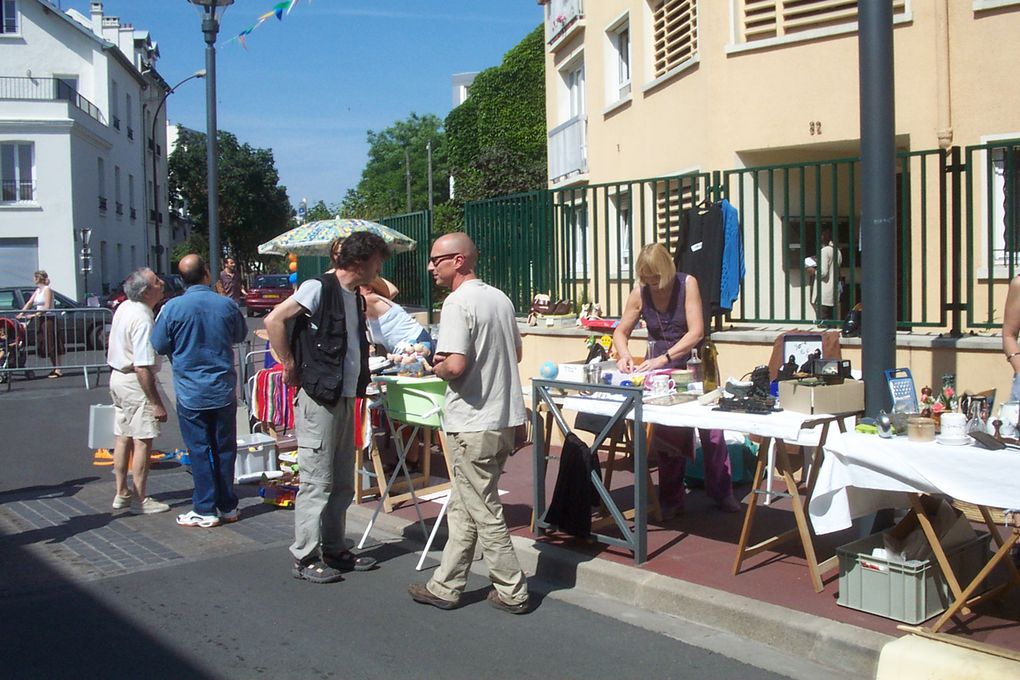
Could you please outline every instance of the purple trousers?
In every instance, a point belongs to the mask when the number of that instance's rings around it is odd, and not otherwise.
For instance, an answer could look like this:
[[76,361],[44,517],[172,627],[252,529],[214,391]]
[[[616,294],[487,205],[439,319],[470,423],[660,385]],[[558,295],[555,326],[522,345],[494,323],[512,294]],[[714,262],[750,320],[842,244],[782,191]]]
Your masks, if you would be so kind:
[[[660,507],[667,509],[683,510],[684,505],[684,478],[687,461],[695,456],[693,429],[656,426],[655,431],[655,447],[658,452],[659,490]],[[723,430],[708,430],[699,428],[705,476],[705,488],[708,495],[718,502],[732,494],[732,485],[730,461]]]

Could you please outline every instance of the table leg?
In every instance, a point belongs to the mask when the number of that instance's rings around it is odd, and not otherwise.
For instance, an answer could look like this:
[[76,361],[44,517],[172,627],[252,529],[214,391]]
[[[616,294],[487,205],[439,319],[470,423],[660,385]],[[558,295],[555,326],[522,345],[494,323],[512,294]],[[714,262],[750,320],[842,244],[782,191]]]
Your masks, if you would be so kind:
[[736,557],[733,569],[733,574],[738,575],[744,557],[750,555],[745,555],[755,512],[759,493],[768,458],[767,450],[771,445],[771,438],[766,438],[759,445],[754,476],[747,509],[739,538]]
[[1002,544],[990,560],[971,582],[956,598],[953,603],[933,625],[930,630],[936,632],[958,613],[968,613],[967,604],[974,604],[970,600],[972,594],[983,582],[999,562],[1005,558],[1007,563],[1011,565],[1014,577],[1017,573],[1016,568],[1009,559],[1009,553],[1020,537],[1020,532],[1014,531],[1010,537]]
[[[909,493],[909,497],[912,509],[926,537],[941,570],[953,595],[954,599],[958,600],[963,593],[958,580],[949,563],[946,555],[931,523],[927,516],[919,495],[915,493]],[[970,610],[966,607],[962,608],[963,614],[969,614]]]
[[777,458],[783,469],[783,474],[792,503],[792,507],[801,543],[804,550],[812,582],[816,592],[821,592],[824,587],[821,577],[808,522],[804,509],[804,503],[797,488],[797,484],[792,475],[790,460],[783,440],[776,439]]

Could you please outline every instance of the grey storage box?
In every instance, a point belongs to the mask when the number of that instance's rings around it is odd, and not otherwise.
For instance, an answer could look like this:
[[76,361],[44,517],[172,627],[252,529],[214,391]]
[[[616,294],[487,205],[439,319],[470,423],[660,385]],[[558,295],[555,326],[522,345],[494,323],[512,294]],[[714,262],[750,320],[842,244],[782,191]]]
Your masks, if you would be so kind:
[[237,454],[235,466],[235,483],[245,483],[258,482],[264,472],[277,471],[276,443],[274,437],[261,433],[254,433],[238,436],[236,441],[237,447]]
[[[839,605],[867,612],[909,624],[918,624],[944,611],[953,599],[947,583],[934,559],[897,562],[871,556],[872,549],[884,547],[883,534],[876,534],[837,548],[839,564]],[[988,561],[989,533],[980,533],[975,538],[947,551],[948,561],[963,589]]]

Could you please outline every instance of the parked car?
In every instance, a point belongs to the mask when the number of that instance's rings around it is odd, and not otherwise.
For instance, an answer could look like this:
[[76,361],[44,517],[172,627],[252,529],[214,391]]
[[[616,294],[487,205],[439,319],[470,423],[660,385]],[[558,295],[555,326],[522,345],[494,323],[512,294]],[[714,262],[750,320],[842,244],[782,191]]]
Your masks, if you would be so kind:
[[[58,334],[66,344],[79,345],[91,350],[102,350],[106,348],[108,314],[99,313],[99,308],[86,306],[54,290],[53,295],[53,313],[56,319]],[[0,312],[6,317],[15,316],[10,312],[19,312],[35,290],[35,286],[16,286],[14,287],[0,287]],[[29,345],[35,346],[35,324],[29,323],[27,337]],[[96,313],[73,311],[69,310],[91,310]]]
[[[163,297],[157,304],[153,310],[156,315],[166,301],[183,293],[184,291],[184,285],[182,279],[177,275],[159,275],[164,283],[164,291]],[[113,287],[108,295],[101,300],[101,305],[114,312],[122,302],[127,299],[123,289],[123,281],[120,285]]]
[[278,304],[292,295],[294,291],[286,274],[272,274],[270,275],[260,275],[256,277],[245,298],[245,304],[248,316],[252,317],[259,313],[268,313]]

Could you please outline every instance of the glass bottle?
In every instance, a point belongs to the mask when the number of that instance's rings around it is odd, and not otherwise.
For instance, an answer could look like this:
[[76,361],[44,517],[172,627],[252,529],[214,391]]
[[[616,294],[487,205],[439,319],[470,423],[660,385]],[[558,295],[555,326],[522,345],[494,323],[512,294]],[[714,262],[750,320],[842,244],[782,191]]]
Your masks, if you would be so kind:
[[968,419],[965,428],[967,434],[976,431],[985,432],[985,425],[982,417],[982,413],[987,400],[982,396],[972,396],[969,401],[968,414]]
[[716,348],[711,340],[706,340],[702,347],[702,368],[704,384],[704,391],[707,393],[717,388],[719,383],[718,364],[718,357]]
[[699,357],[697,348],[692,349],[691,356],[687,363],[687,367],[692,373],[691,382],[702,382],[704,377],[702,362]]

